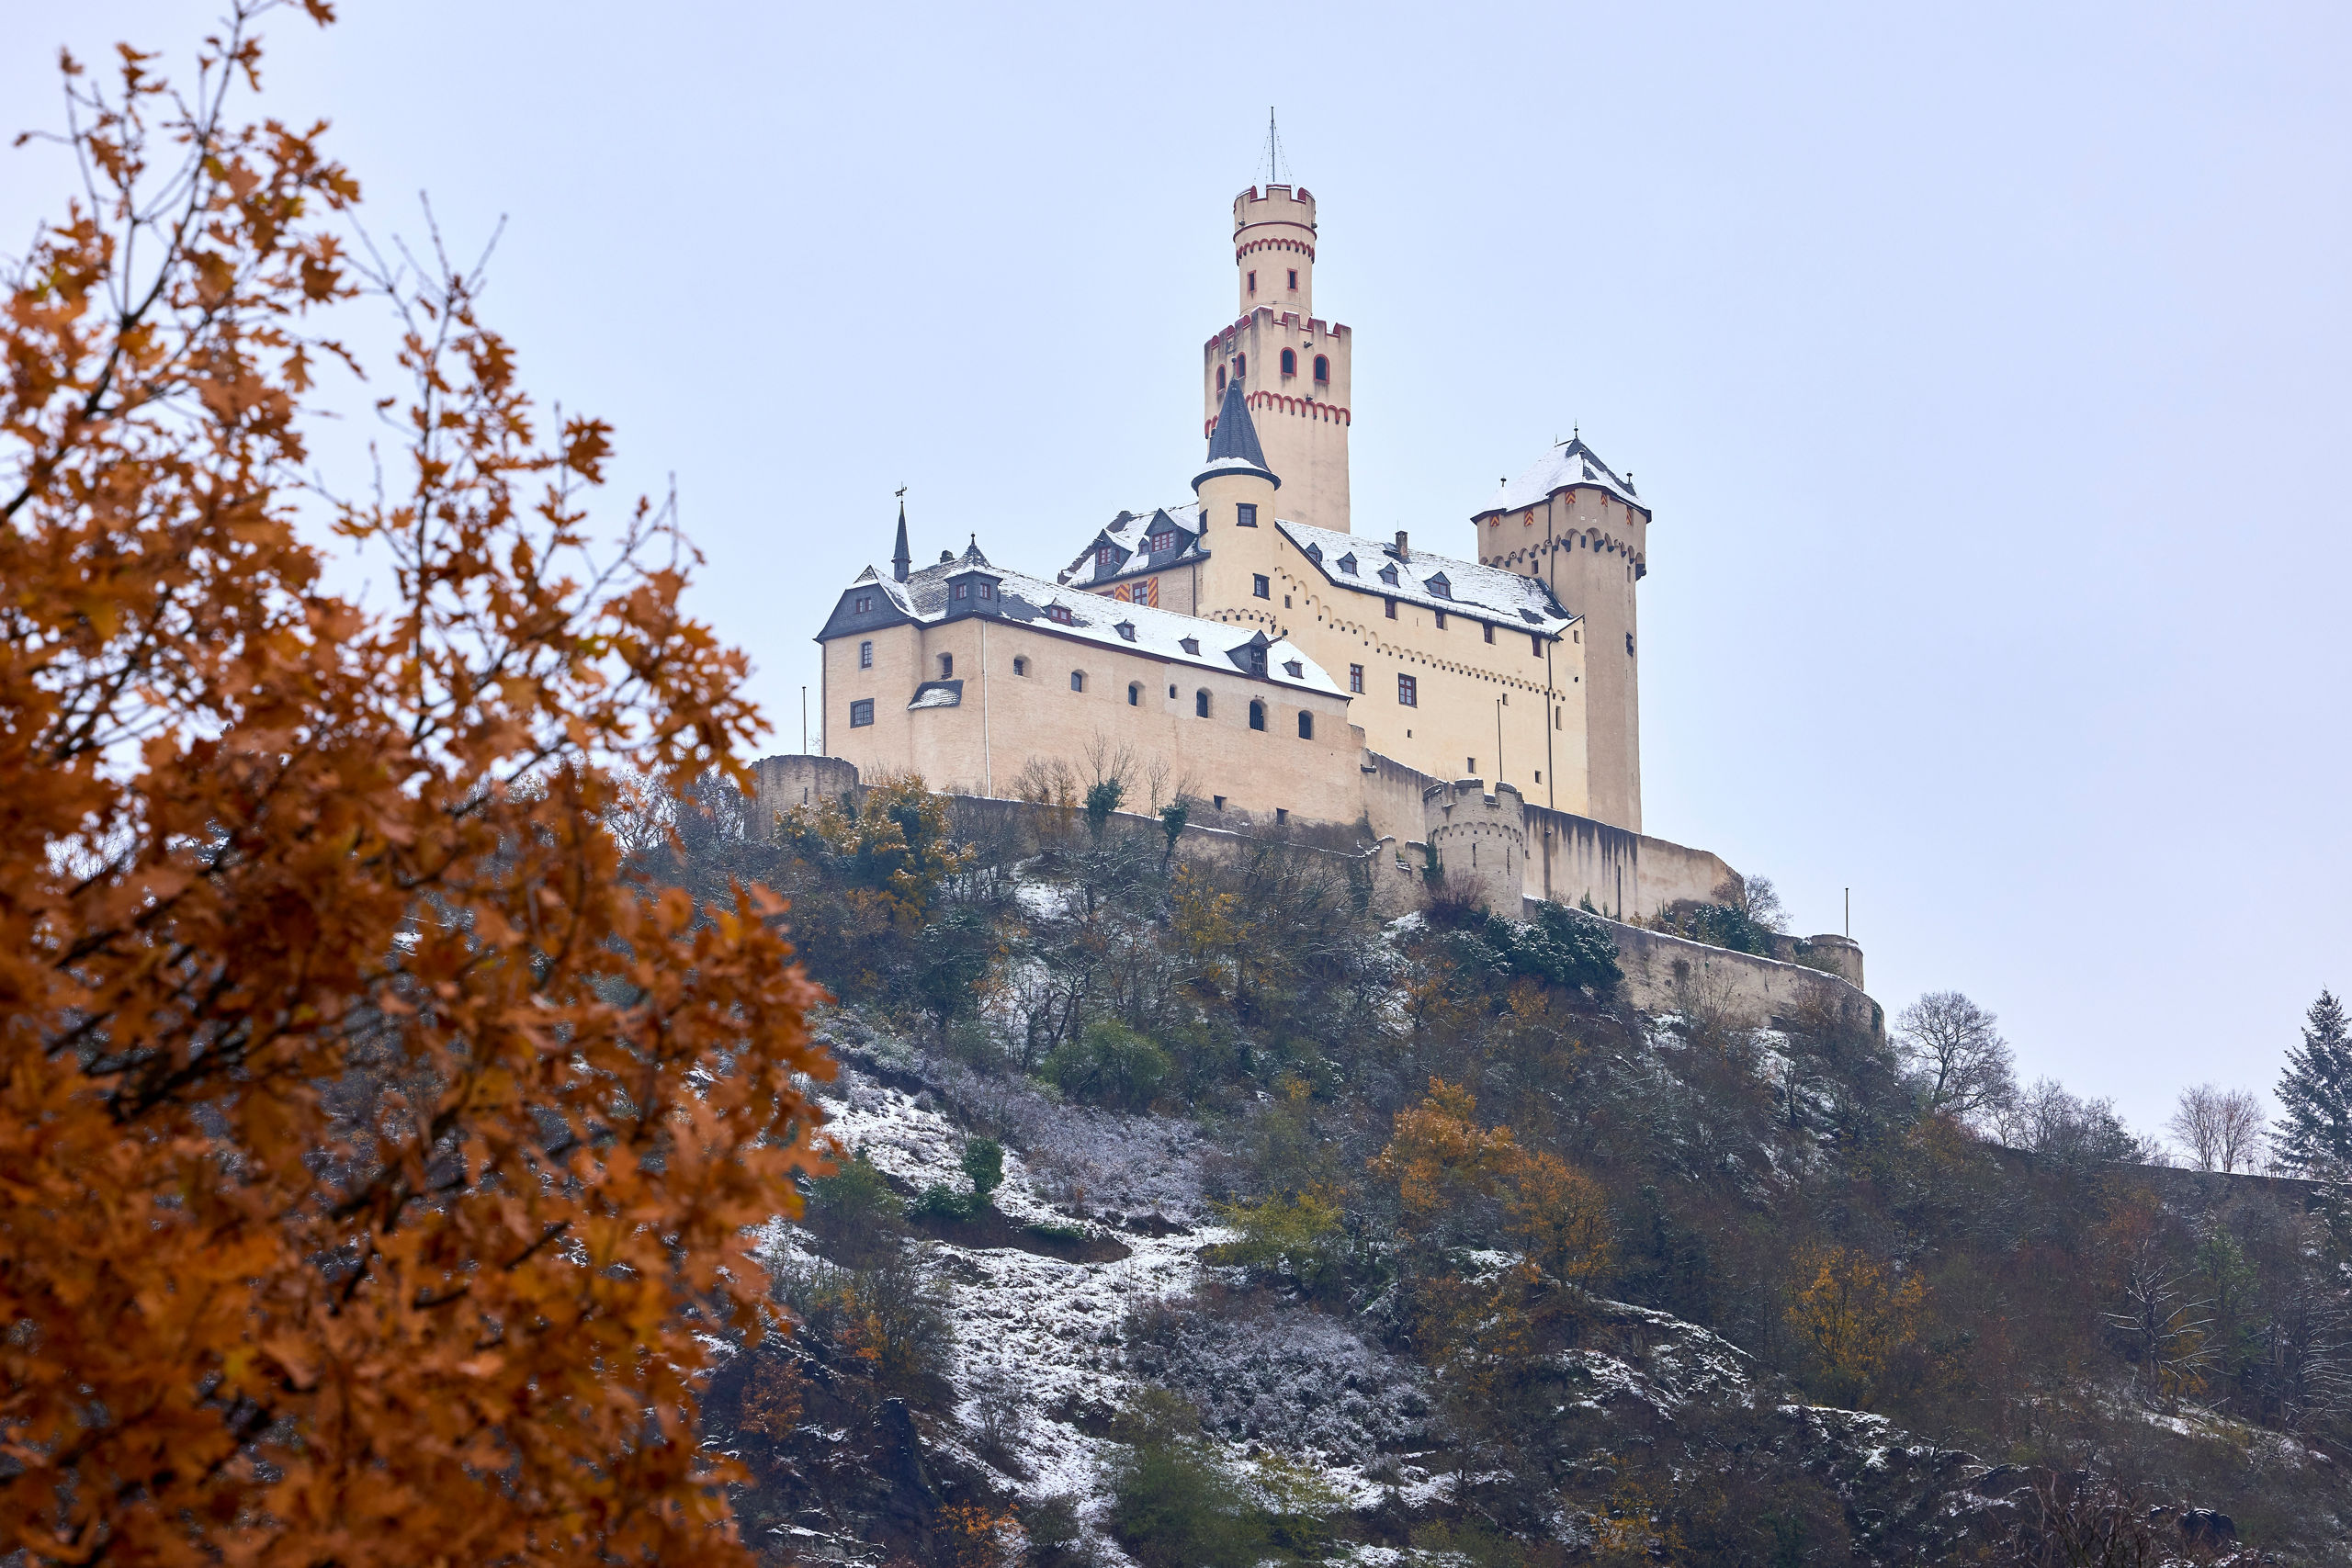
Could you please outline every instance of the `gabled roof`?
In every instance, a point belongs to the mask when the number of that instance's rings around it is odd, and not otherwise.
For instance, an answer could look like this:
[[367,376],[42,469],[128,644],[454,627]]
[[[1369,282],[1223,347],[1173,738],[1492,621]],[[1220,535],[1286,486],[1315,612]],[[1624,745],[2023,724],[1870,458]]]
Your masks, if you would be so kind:
[[[1557,637],[1579,618],[1563,609],[1542,581],[1514,572],[1415,548],[1400,558],[1394,547],[1360,536],[1280,520],[1276,525],[1333,585],[1522,631]],[[1341,561],[1352,556],[1358,568],[1352,574],[1342,570]],[[1431,581],[1442,579],[1445,592],[1432,592]],[[1394,572],[1393,585],[1383,574]]]
[[[1158,508],[1147,516],[1122,511],[1106,528],[1102,528],[1058,579],[1072,587],[1102,586],[1134,574],[1162,570],[1202,558],[1200,507],[1196,503],[1172,508]],[[1151,535],[1171,531],[1175,536],[1171,549],[1154,553],[1144,548]],[[1112,566],[1101,566],[1098,552],[1106,545],[1115,551]]]
[[[1270,684],[1344,696],[1339,684],[1304,651],[1286,639],[1267,640],[1261,630],[1246,636],[1237,626],[1144,605],[1121,602],[991,566],[987,569],[997,581],[994,620],[1128,652],[1139,652],[1179,665],[1229,673],[1251,668],[1246,649],[1264,646]],[[890,622],[879,618],[884,605],[864,619],[843,615],[854,595],[876,592],[888,597],[896,619],[938,624],[947,618],[949,581],[987,562],[976,546],[961,558],[916,570],[904,584],[882,579],[870,571],[854,581],[819,641]]]
[[1637,496],[1629,481],[1618,476],[1578,437],[1556,446],[1520,476],[1504,483],[1495,499],[1474,514],[1474,519],[1540,504],[1561,490],[1580,487],[1600,488],[1649,517],[1652,510]]

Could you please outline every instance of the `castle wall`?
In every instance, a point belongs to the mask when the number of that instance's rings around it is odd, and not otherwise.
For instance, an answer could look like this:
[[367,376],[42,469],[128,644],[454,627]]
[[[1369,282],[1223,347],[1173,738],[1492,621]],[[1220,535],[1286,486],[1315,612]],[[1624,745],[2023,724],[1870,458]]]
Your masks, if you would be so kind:
[[[1159,765],[1167,795],[1183,791],[1274,820],[1352,820],[1358,801],[1362,737],[1349,723],[1347,698],[1257,681],[1240,673],[1175,663],[996,617],[974,615],[933,625],[898,626],[824,644],[826,748],[870,778],[884,772],[917,772],[933,789],[988,796],[1010,795],[1033,758],[1079,767],[1096,745],[1129,749],[1146,770]],[[946,678],[963,682],[955,705],[907,710],[919,683]],[[875,725],[851,728],[851,704],[868,697],[875,702]],[[1266,728],[1249,728],[1251,700],[1266,704]],[[860,640],[876,644],[873,668],[856,665]],[[1296,721],[1302,709],[1313,716],[1313,738],[1300,738]],[[1196,693],[1209,693],[1210,716],[1197,716]],[[1083,676],[1083,690],[1072,690],[1073,671]],[[943,678],[942,655],[953,661]]]
[[1509,784],[1500,784],[1489,795],[1479,779],[1467,778],[1430,786],[1423,794],[1427,841],[1435,854],[1447,890],[1491,910],[1509,912],[1519,908],[1526,878],[1527,848],[1523,803]]
[[[1345,687],[1359,670],[1363,688],[1351,705],[1371,748],[1441,780],[1470,775],[1513,784],[1528,801],[1577,813],[1585,810],[1586,742],[1581,698],[1585,653],[1579,641],[1536,640],[1527,633],[1498,626],[1488,642],[1482,621],[1450,613],[1441,627],[1436,610],[1399,599],[1392,620],[1383,595],[1336,588],[1276,529],[1268,539],[1239,540],[1240,530],[1211,528],[1210,550],[1245,548],[1272,580],[1271,599],[1211,594],[1204,613],[1211,618],[1291,639]],[[1400,701],[1398,675],[1413,677],[1417,702],[1409,707]],[[1369,572],[1382,547],[1367,540],[1361,552]]]
[[1838,975],[1779,960],[1711,947],[1682,938],[1612,921],[1609,923],[1624,976],[1624,999],[1646,1013],[1711,1014],[1736,1027],[1818,1028],[1831,1024],[1882,1037],[1884,1032],[1883,1010],[1857,986]]
[[787,754],[762,758],[752,765],[755,782],[753,831],[762,837],[772,835],[776,819],[798,807],[813,806],[828,799],[837,800],[856,789],[861,779],[857,768],[845,761],[827,756]]
[[1714,853],[1625,830],[1588,817],[1531,806],[1527,810],[1530,864],[1529,895],[1576,907],[1586,901],[1612,919],[1646,919],[1678,899],[1710,900],[1715,888],[1735,874],[1732,868]]
[[1638,832],[1641,828],[1636,586],[1645,569],[1647,516],[1600,488],[1579,486],[1559,491],[1534,506],[1474,520],[1479,562],[1543,579],[1567,611],[1582,616],[1583,679],[1577,694],[1584,707],[1589,785],[1584,811],[1603,821]]

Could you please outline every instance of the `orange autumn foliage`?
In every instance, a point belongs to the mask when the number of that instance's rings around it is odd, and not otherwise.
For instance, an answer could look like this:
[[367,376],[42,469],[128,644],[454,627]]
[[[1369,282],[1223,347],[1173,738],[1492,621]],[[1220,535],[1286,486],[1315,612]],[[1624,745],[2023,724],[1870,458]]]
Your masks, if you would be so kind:
[[[258,84],[257,0],[242,0],[179,94],[128,49],[107,91],[66,62],[85,191],[6,282],[0,335],[0,1547],[37,1562],[315,1564],[745,1561],[693,1417],[710,1329],[757,1331],[766,1286],[745,1228],[786,1209],[813,1117],[793,1075],[829,1070],[802,1023],[816,991],[791,964],[770,894],[742,886],[718,909],[635,886],[605,829],[621,761],[669,777],[727,770],[759,722],[739,693],[744,661],[680,610],[690,550],[644,505],[592,565],[586,504],[609,457],[610,430],[579,418],[542,431],[505,343],[475,317],[473,280],[448,270],[409,281],[355,270],[334,230],[359,187],[322,150],[321,129],[236,121],[229,107]],[[371,497],[327,502],[341,536],[390,570],[389,604],[371,609],[329,592],[294,513],[316,491],[307,437],[327,321],[368,293],[401,310],[407,396],[382,405],[403,434]]]

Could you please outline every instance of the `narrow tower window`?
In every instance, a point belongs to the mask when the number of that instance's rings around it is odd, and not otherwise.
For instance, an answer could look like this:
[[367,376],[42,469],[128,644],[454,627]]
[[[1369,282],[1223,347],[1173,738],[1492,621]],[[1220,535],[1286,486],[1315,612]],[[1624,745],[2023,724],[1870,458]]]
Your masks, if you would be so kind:
[[1236,355],[1235,373],[1236,379],[1246,378],[1247,369],[1247,356],[1245,353]]
[[1288,288],[1294,292],[1299,288],[1299,276],[1296,268],[1288,269]]
[[1258,525],[1256,503],[1237,503],[1237,526],[1255,528]]
[[953,655],[949,653],[943,653],[938,656],[940,673],[940,679],[945,680],[953,677],[954,663]]
[[1257,291],[1257,275],[1254,270],[1248,273],[1247,277],[1248,293],[1254,296]]
[[1297,358],[1295,351],[1290,348],[1283,348],[1281,353],[1281,372],[1285,377],[1294,377],[1297,372]]
[[1217,390],[1221,394],[1225,389],[1227,382],[1227,370],[1221,364],[1217,368],[1216,379]]
[[1329,359],[1327,355],[1317,355],[1313,361],[1313,379],[1318,384],[1329,384],[1330,378]]

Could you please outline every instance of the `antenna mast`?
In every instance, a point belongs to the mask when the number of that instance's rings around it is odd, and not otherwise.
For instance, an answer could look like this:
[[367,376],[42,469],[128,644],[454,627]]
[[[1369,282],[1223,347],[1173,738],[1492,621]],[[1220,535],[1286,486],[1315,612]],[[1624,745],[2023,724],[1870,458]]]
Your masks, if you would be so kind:
[[1269,115],[1267,183],[1270,186],[1279,181],[1281,158],[1274,107],[1270,105]]

